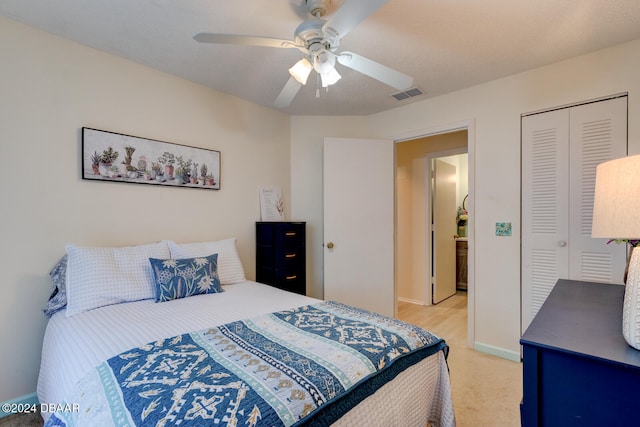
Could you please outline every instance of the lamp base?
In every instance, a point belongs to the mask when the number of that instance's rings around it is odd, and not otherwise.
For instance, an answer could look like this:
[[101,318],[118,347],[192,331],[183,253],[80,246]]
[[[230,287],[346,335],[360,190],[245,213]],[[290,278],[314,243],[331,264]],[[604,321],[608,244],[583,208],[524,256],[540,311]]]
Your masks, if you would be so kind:
[[632,347],[640,350],[640,250],[636,250],[633,246],[630,251],[632,251],[628,268],[623,306],[622,327],[623,335],[627,343]]

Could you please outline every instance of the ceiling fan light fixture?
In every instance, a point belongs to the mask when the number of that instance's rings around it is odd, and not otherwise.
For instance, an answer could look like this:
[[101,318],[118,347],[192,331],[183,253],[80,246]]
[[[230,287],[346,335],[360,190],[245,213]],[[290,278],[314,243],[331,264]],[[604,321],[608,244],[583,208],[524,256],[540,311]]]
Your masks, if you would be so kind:
[[321,77],[322,87],[327,87],[336,83],[341,77],[335,68],[336,57],[331,53],[326,51],[322,51],[314,55],[314,62],[313,67],[320,76]]
[[322,87],[327,87],[336,83],[341,79],[341,75],[339,74],[335,68],[331,67],[331,69],[321,74]]
[[312,64],[305,58],[303,58],[300,60],[289,69],[289,72],[300,84],[305,85],[310,73],[313,69]]

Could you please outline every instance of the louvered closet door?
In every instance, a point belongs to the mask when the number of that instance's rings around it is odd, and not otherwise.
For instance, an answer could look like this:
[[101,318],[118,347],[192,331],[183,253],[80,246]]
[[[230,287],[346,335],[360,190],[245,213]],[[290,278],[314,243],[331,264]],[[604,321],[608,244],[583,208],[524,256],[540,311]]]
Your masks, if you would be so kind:
[[601,162],[625,156],[627,151],[627,98],[622,97],[544,113],[522,117],[522,332],[526,329],[559,278],[621,284],[626,262],[626,249],[624,245],[606,244],[607,239],[591,239],[591,228],[596,166]]
[[522,121],[522,307],[523,332],[531,321],[559,278],[568,278],[569,274],[568,264],[569,258],[567,243],[569,238],[569,201],[567,196],[569,191],[569,128],[569,110],[558,110],[552,112],[524,117]]
[[627,98],[623,97],[570,108],[570,195],[569,278],[578,280],[622,284],[626,260],[626,245],[611,244],[607,245],[607,239],[591,239],[591,230],[596,166],[605,161],[626,156],[627,152]]

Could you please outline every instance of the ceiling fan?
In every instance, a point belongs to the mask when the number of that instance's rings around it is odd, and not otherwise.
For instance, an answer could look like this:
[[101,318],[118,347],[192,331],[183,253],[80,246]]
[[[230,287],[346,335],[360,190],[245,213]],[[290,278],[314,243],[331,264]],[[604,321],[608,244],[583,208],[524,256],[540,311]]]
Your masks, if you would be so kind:
[[198,33],[193,37],[197,42],[204,43],[230,44],[299,49],[305,56],[289,69],[291,76],[274,102],[274,106],[278,108],[288,107],[302,86],[306,84],[311,71],[315,70],[323,87],[327,87],[336,83],[341,77],[335,67],[336,61],[342,65],[366,75],[399,90],[404,90],[413,85],[413,77],[349,51],[336,52],[341,39],[352,29],[386,3],[389,0],[346,0],[327,20],[321,19],[330,12],[332,0],[302,0],[302,5],[313,18],[302,22],[295,31],[293,41],[283,39],[255,36],[212,33]]

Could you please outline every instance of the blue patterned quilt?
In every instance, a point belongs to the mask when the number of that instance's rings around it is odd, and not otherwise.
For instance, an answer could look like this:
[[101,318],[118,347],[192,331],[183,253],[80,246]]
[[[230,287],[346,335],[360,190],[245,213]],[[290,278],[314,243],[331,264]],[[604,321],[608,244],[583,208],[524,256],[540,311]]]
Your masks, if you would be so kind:
[[78,383],[65,403],[77,405],[78,412],[59,412],[52,415],[46,426],[152,426],[218,426],[260,426],[329,425],[406,368],[441,350],[447,351],[448,347],[443,340],[418,327],[396,320],[335,302],[324,302],[278,312],[153,342],[117,355],[104,362]]

